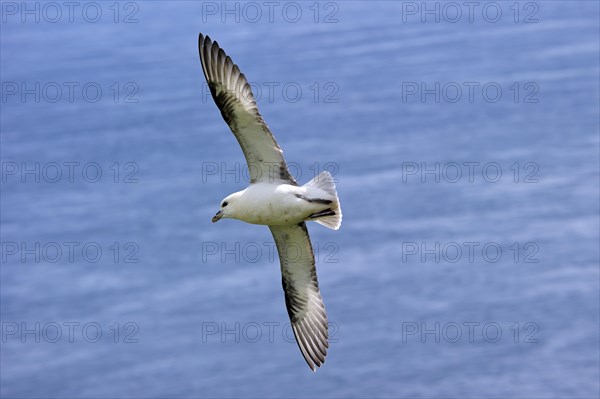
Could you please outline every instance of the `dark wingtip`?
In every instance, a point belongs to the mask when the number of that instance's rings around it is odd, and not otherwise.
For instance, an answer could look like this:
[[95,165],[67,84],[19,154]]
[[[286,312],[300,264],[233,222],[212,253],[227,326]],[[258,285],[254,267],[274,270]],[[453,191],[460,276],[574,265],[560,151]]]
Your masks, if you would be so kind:
[[198,40],[198,45],[199,49],[200,49],[208,43],[209,45],[211,42],[210,36],[199,33]]
[[199,33],[198,40],[198,48],[200,56],[202,56],[202,49],[204,41],[205,36],[201,33]]

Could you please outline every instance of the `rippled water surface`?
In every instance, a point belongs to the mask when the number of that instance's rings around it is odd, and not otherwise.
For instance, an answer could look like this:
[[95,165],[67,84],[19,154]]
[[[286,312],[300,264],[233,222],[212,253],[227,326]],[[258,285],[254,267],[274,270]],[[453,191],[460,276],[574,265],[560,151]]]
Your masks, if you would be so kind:
[[[529,397],[590,397],[599,395],[599,27],[597,2],[498,2],[500,15],[478,3],[472,14],[463,6],[459,18],[446,3],[427,3],[440,18],[421,9],[421,2],[279,2],[271,15],[265,3],[178,2],[144,1],[118,4],[97,3],[103,13],[97,23],[88,22],[76,9],[71,24],[65,5],[57,24],[48,8],[39,23],[4,3],[1,36],[2,261],[1,266],[1,392],[3,397]],[[302,184],[324,167],[335,173],[344,212],[343,228],[335,232],[313,223],[309,227],[317,254],[319,279],[331,324],[332,341],[325,365],[314,374],[307,368],[291,336],[282,293],[279,265],[268,229],[230,220],[210,224],[221,198],[246,186],[243,156],[210,97],[199,64],[196,39],[199,31],[215,37],[253,83],[259,106]],[[55,179],[56,163],[63,174]]]

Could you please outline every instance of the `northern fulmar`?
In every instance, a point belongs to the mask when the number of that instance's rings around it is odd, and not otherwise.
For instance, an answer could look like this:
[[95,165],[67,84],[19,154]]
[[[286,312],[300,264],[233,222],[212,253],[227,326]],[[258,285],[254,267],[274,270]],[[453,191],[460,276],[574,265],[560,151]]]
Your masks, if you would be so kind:
[[247,162],[251,184],[244,190],[231,194],[221,201],[219,210],[212,219],[213,223],[223,218],[231,218],[254,224],[267,225],[270,229],[276,244],[280,261],[285,301],[295,338],[303,356],[310,368],[314,371],[324,363],[328,347],[328,329],[327,316],[318,285],[313,249],[305,221],[314,221],[336,231],[341,226],[342,214],[333,176],[325,170],[303,186],[299,186],[289,171],[280,148],[258,110],[251,88],[245,76],[218,44],[200,33],[198,42],[201,65],[212,96],[223,117],[240,145]]

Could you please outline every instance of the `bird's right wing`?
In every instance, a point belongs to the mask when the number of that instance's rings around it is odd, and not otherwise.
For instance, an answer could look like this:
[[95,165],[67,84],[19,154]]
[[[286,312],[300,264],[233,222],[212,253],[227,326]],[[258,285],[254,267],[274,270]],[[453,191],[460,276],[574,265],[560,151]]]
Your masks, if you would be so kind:
[[285,296],[285,300],[293,331],[298,345],[309,367],[314,371],[324,363],[328,345],[328,327],[326,311],[319,291],[313,251],[305,222],[299,225],[287,226],[269,226],[276,243],[281,264],[282,280]]
[[198,39],[199,53],[203,71],[212,96],[224,119],[235,136],[246,158],[252,183],[263,181],[273,182],[280,181],[288,184],[297,185],[296,181],[289,172],[280,148],[258,110],[251,88],[244,75],[240,70],[219,46],[217,42],[212,42],[209,37],[200,34]]

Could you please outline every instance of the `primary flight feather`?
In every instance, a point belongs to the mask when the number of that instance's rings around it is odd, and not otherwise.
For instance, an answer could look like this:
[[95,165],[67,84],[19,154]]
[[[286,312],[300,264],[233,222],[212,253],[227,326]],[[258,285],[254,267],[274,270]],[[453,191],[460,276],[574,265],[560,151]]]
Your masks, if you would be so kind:
[[223,218],[232,218],[255,224],[268,225],[275,240],[280,260],[283,286],[286,306],[296,340],[302,354],[310,368],[314,371],[324,363],[328,347],[328,331],[327,316],[318,285],[313,249],[305,222],[311,220],[335,230],[341,226],[342,214],[333,178],[326,170],[303,186],[299,186],[289,171],[280,148],[258,110],[251,88],[244,75],[220,47],[207,36],[200,34],[198,42],[201,65],[212,96],[222,115],[240,145],[248,165],[251,180],[248,188],[230,195],[221,201],[220,209],[212,219],[213,223]]

